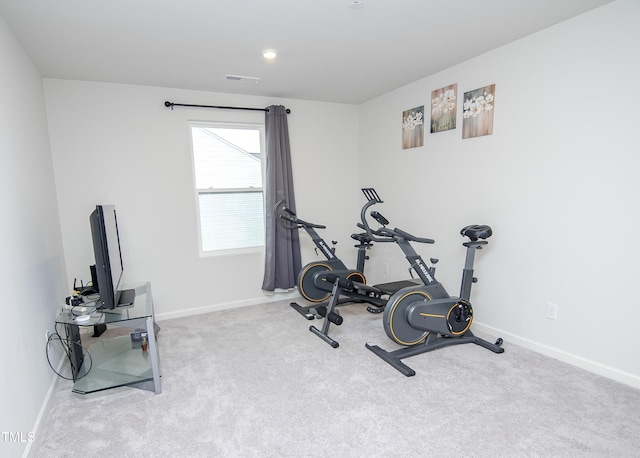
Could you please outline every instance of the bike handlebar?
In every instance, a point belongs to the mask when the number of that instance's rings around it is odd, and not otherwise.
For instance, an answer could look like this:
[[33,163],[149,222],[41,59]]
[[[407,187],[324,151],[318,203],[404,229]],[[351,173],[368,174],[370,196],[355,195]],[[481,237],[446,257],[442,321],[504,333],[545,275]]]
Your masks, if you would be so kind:
[[[432,244],[436,242],[432,239],[418,237],[397,228],[391,229],[386,227],[382,227],[376,230],[371,229],[367,221],[366,213],[369,208],[377,203],[382,202],[376,194],[372,196],[363,189],[363,191],[369,200],[361,210],[361,216],[362,224],[359,223],[358,226],[364,229],[372,240],[376,242],[391,242],[398,238],[413,242]],[[388,224],[388,220],[377,212],[373,211],[371,213],[374,218],[380,222],[385,220]]]
[[[382,229],[386,229],[387,228],[382,228],[375,230],[369,228],[369,230],[372,234],[383,237],[389,237],[387,238],[393,237],[390,235],[386,235],[388,234],[383,233]],[[367,231],[367,227],[366,227],[361,223],[357,223],[357,227],[364,229],[370,239],[371,237]],[[390,242],[394,240],[386,240]]]
[[397,228],[396,228],[392,231],[394,231],[407,240],[422,243],[432,244],[436,242],[433,239],[425,238],[418,237],[410,234]]
[[402,230],[398,228],[391,229],[384,227],[376,230],[371,230],[372,234],[380,235],[386,237],[391,240],[385,240],[388,241],[394,241],[395,238],[402,238],[408,241],[423,243],[432,244],[436,242],[433,239],[423,238],[415,236]]
[[287,207],[283,206],[282,210],[288,214],[289,216],[282,214],[277,215],[283,219],[288,221],[293,224],[297,225],[299,227],[315,228],[322,229],[326,229],[326,226],[312,223],[297,218],[297,214]]

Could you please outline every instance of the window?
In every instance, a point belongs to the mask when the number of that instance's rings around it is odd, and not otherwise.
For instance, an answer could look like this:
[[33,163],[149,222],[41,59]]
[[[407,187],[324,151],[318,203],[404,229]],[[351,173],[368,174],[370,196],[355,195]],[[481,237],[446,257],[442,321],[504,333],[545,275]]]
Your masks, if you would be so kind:
[[265,235],[263,184],[262,138],[264,130],[262,126],[232,125],[192,124],[191,128],[194,164],[195,185],[197,193],[199,216],[201,253],[258,247],[263,247]]

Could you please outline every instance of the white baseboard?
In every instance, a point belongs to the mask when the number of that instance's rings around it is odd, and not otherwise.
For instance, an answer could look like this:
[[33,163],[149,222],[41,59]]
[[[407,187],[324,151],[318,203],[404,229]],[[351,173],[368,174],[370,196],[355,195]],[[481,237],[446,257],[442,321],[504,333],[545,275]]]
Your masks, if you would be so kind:
[[484,324],[474,321],[472,326],[481,333],[485,333],[494,337],[502,337],[503,340],[533,351],[586,370],[630,386],[640,389],[640,376],[625,372],[615,368],[601,364],[579,356],[536,342]]
[[[44,399],[34,424],[31,431],[37,436],[40,423],[45,413],[50,399],[56,384],[57,380],[57,376],[53,375],[47,392]],[[58,361],[56,372],[59,373],[62,371],[62,368],[66,361],[64,356]],[[24,450],[23,454],[23,458],[27,458],[29,454],[32,442],[28,442]]]
[[156,321],[160,321],[170,319],[202,314],[225,310],[239,308],[264,303],[269,303],[284,300],[295,300],[301,297],[296,289],[295,291],[278,292],[268,295],[266,294],[260,297],[238,301],[193,308],[173,312],[159,313],[155,315]]

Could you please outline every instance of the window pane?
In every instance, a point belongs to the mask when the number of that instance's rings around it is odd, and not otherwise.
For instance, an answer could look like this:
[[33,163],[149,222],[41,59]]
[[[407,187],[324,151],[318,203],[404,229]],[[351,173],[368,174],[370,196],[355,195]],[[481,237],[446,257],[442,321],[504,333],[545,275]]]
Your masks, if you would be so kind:
[[199,197],[202,243],[202,251],[222,250],[264,246],[264,231],[263,192],[210,193],[200,193]]
[[192,131],[195,171],[196,189],[212,189],[262,188],[262,171],[260,147],[260,131],[256,129],[225,129],[194,127]]

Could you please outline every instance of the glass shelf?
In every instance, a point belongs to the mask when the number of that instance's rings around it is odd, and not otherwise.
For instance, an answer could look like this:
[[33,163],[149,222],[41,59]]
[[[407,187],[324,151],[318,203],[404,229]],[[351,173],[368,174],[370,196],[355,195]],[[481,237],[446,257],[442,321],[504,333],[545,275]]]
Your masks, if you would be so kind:
[[[121,307],[114,310],[92,311],[89,321],[78,323],[76,317],[93,309],[81,312],[79,307],[72,309],[61,308],[56,319],[56,323],[64,325],[69,339],[73,341],[81,340],[79,344],[69,346],[78,350],[70,356],[70,362],[80,366],[74,378],[73,392],[84,394],[122,386],[133,386],[152,391],[157,394],[161,393],[159,356],[156,342],[153,303],[150,282],[126,287],[135,290],[136,294],[133,306]],[[80,337],[79,327],[92,327],[97,326],[100,331],[99,337],[91,337],[87,334]],[[146,333],[147,349],[142,350],[139,338]],[[78,357],[81,344],[84,356]]]

